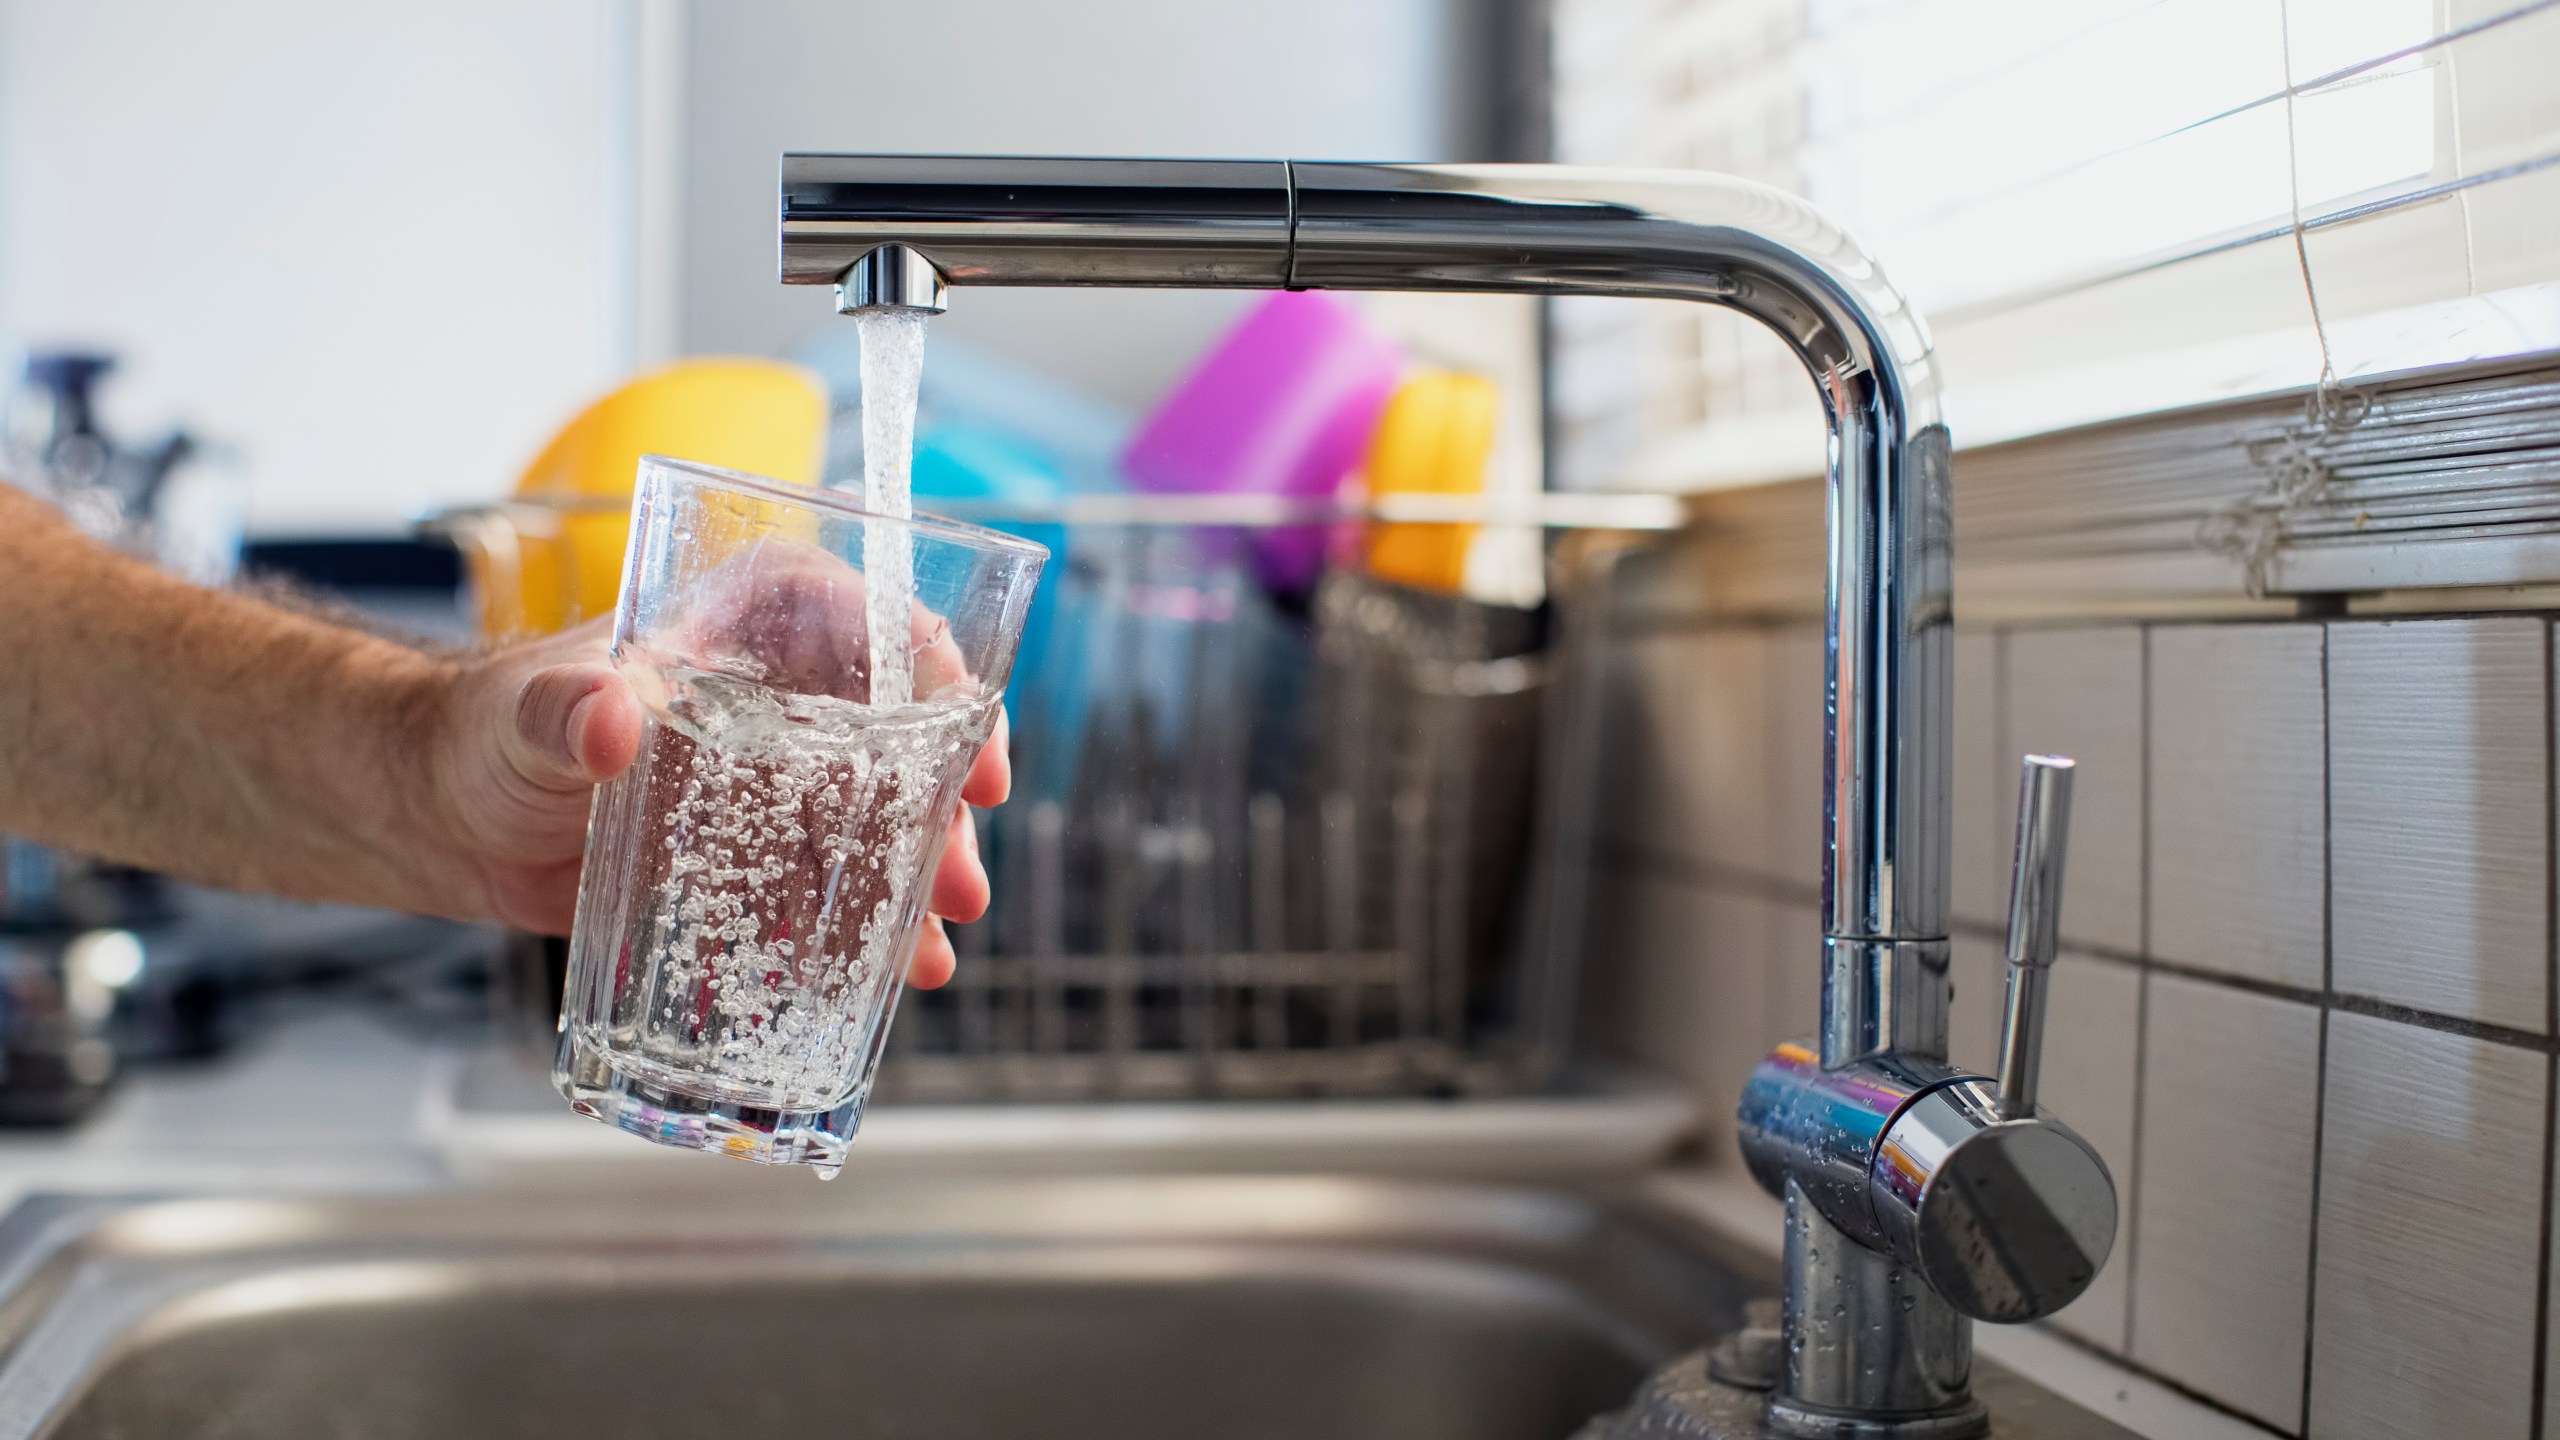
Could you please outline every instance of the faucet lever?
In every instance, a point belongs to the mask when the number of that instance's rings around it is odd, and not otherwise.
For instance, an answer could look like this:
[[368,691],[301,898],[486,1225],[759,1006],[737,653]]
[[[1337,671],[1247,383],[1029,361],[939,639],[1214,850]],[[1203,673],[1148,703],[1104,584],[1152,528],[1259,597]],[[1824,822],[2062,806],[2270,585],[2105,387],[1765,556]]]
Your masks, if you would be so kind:
[[2066,757],[2029,755],[2022,762],[2012,891],[2007,940],[2008,987],[1997,1079],[1998,1106],[2003,1118],[2026,1119],[2035,1114],[2047,995],[2047,977],[2056,952],[2075,761]]

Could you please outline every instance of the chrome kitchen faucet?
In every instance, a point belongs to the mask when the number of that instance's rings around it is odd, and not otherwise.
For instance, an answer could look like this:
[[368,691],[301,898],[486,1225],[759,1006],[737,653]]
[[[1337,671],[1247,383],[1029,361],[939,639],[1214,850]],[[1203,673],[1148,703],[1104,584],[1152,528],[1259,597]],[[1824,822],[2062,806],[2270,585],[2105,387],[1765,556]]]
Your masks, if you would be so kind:
[[2113,1243],[2114,1185],[2094,1150],[2033,1106],[2044,980],[2058,902],[2070,762],[2030,758],[2021,798],[2020,881],[2012,911],[2010,1015],[1997,1082],[1947,1065],[1950,703],[1949,445],[1926,327],[1865,251],[1811,205],[1774,189],[1717,175],[1544,167],[792,154],[783,157],[779,262],[783,283],[836,285],[840,310],[887,304],[942,309],[947,286],[987,285],[1444,291],[1661,297],[1722,305],[1755,316],[1786,339],[1820,388],[1830,428],[1823,1001],[1815,1045],[1780,1047],[1754,1074],[1741,1108],[1744,1151],[1756,1177],[1787,1201],[1786,1292],[1776,1364],[1748,1428],[1680,1432],[1839,1437],[1964,1437],[1987,1428],[1970,1390],[1970,1318],[2016,1323],[2052,1313],[2087,1288]]

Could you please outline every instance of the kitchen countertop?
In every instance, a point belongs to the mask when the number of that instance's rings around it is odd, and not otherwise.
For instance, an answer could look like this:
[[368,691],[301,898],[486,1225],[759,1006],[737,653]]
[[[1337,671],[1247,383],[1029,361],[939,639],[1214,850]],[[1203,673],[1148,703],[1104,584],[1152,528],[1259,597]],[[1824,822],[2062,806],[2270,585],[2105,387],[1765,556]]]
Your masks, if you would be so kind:
[[[0,1204],[36,1190],[93,1192],[336,1192],[415,1188],[541,1167],[704,1165],[730,1162],[648,1144],[570,1113],[539,1068],[476,1034],[393,1020],[361,1006],[315,1004],[276,1013],[236,1051],[210,1063],[148,1068],[123,1080],[84,1124],[65,1130],[0,1132]],[[1695,1104],[1670,1088],[1622,1084],[1579,1095],[1514,1099],[882,1106],[867,1119],[853,1167],[950,1170],[1281,1170],[1553,1180],[1632,1174],[1664,1162],[1694,1128]]]
[[415,1113],[446,1045],[353,1008],[317,1007],[280,1016],[253,1039],[217,1061],[152,1067],[122,1079],[86,1121],[72,1128],[0,1130],[0,1205],[32,1191],[337,1191],[419,1187],[436,1183],[445,1173],[434,1154],[417,1143]]

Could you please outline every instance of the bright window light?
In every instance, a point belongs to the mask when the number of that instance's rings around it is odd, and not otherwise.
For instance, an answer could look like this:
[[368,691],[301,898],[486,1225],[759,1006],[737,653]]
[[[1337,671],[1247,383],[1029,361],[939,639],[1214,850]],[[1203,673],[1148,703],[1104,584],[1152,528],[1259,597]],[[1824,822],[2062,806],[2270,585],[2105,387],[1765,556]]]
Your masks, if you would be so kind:
[[2300,96],[2287,126],[2287,16],[2296,85],[2425,44],[2435,28],[2434,0],[2289,0],[2114,0],[1811,0],[1804,57],[1810,119],[1802,159],[1807,191],[1894,263],[1895,279],[1934,315],[2123,271],[2288,222],[2298,149],[2301,204],[2312,213],[2425,178],[2437,161],[2435,79],[2423,55],[2390,60]]
[[[2455,145],[2454,51],[2437,0],[1558,0],[1557,157],[1572,163],[1721,169],[1806,195],[1849,227],[1931,322],[1968,415],[2009,436],[2244,390],[2298,357],[2276,304],[2234,307],[2219,286],[2252,286],[2243,299],[2265,301],[2267,277],[2292,265],[2289,226],[2407,202],[2462,176]],[[1555,306],[1557,471],[1571,485],[1689,488],[1811,473],[1819,464],[1819,414],[1784,348],[1744,319],[1640,302],[1570,301]],[[2044,384],[2053,354],[2097,369],[2178,346],[2221,347],[2211,377],[2127,394]],[[2258,252],[2222,265],[2214,256],[2255,242]]]

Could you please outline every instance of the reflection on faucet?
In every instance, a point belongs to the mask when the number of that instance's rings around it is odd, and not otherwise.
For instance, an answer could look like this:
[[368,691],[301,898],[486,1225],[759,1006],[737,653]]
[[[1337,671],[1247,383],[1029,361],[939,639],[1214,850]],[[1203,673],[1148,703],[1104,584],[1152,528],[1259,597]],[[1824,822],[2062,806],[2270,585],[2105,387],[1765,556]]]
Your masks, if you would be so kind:
[[[896,260],[899,287],[932,287],[906,269],[918,259],[946,284],[1467,291],[1678,298],[1741,309],[1780,333],[1820,386],[1831,429],[1823,1005],[1817,1044],[1782,1048],[1755,1076],[1743,1113],[1756,1173],[1789,1201],[1787,1288],[1780,1374],[1749,1427],[1798,1436],[1951,1437],[1981,1434],[1987,1421],[1970,1394],[1970,1316],[2007,1320],[2050,1311],[2087,1283],[2113,1237],[2113,1186],[2084,1145],[2050,1120],[2007,1114],[1992,1083],[1946,1067],[1949,717],[1948,442],[1926,328],[1869,257],[1821,212],[1782,192],[1719,175],[1583,171],[1560,167],[786,155],[781,176],[781,277],[785,283],[846,285],[850,304]],[[2059,801],[2039,831],[2058,875]],[[2032,1019],[2038,979],[2017,990]]]

